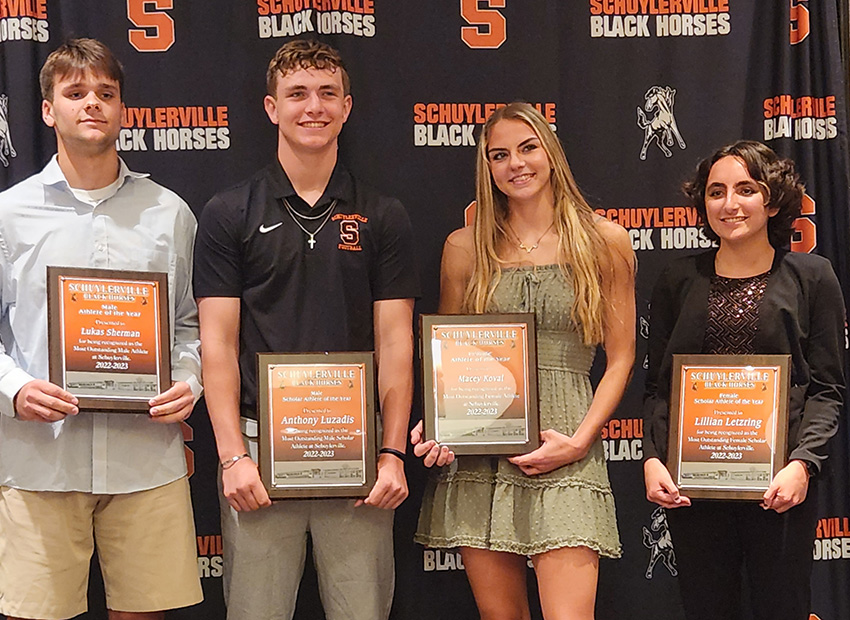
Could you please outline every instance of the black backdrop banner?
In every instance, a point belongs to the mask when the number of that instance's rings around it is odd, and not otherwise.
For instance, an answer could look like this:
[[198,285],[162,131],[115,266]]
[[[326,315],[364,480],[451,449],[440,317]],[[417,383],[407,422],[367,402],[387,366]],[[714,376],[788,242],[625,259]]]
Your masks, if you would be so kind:
[[[741,138],[758,139],[797,161],[808,190],[804,213],[796,225],[792,249],[829,256],[846,291],[850,290],[850,229],[846,81],[840,54],[839,2],[728,0],[229,0],[0,0],[0,188],[5,188],[39,170],[56,149],[52,133],[41,122],[37,73],[47,54],[68,37],[91,36],[106,42],[126,65],[126,113],[118,146],[131,168],[146,172],[184,197],[198,214],[209,197],[268,163],[274,155],[275,131],[262,110],[265,66],[277,47],[294,36],[319,37],[340,49],[351,73],[354,109],[341,137],[342,156],[355,174],[404,202],[413,223],[425,292],[417,310],[432,313],[437,307],[439,259],[443,239],[471,217],[475,143],[485,118],[500,104],[520,99],[537,104],[561,137],[578,182],[598,212],[628,229],[638,256],[638,351],[633,382],[615,418],[602,431],[624,550],[623,559],[601,563],[597,617],[604,620],[682,618],[675,580],[676,562],[663,511],[645,501],[643,490],[641,400],[651,288],[662,266],[675,256],[709,247],[678,188],[699,160],[721,145]],[[411,541],[426,471],[413,462],[407,466],[412,494],[396,515],[396,594],[392,617],[397,620],[477,618],[459,553],[420,548]],[[850,459],[850,434],[845,416],[826,471],[821,475],[811,620],[850,619]],[[206,600],[196,607],[172,613],[173,618],[225,618],[221,591],[222,549],[216,495],[216,451],[205,410],[201,404],[184,427],[197,525],[199,564]],[[323,618],[313,575],[308,569],[299,597],[298,620]],[[86,618],[105,619],[101,587],[95,572]]]

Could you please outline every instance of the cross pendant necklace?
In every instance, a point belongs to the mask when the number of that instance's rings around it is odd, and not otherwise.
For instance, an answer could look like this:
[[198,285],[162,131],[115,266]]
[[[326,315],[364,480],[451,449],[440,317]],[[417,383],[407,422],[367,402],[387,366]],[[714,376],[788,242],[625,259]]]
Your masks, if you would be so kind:
[[[329,220],[335,209],[337,202],[335,198],[325,212],[314,216],[306,216],[299,213],[292,207],[285,197],[283,202],[289,215],[296,224],[308,237],[307,243],[312,251],[316,243],[315,236],[318,234]],[[324,218],[315,231],[311,232],[299,221],[299,218],[306,220],[316,220],[320,218]]]

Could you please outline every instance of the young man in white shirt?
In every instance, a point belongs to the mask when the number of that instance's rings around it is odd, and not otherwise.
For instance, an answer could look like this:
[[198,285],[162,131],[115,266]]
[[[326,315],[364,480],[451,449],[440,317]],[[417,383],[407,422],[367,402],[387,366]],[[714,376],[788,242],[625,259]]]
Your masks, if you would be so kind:
[[[197,570],[195,535],[180,422],[188,417],[201,391],[197,312],[191,288],[191,255],[196,222],[189,208],[177,195],[128,169],[117,153],[115,144],[121,125],[123,85],[122,66],[104,45],[90,38],[69,41],[50,55],[40,73],[43,121],[55,130],[58,152],[43,170],[0,194],[0,526],[0,612],[9,618],[66,619],[85,612],[89,564],[95,543],[104,579],[110,620],[161,620],[164,610],[191,605],[203,600]],[[95,413],[80,408],[77,397],[48,381],[46,266],[66,266],[168,273],[172,387],[149,401],[149,413]]]

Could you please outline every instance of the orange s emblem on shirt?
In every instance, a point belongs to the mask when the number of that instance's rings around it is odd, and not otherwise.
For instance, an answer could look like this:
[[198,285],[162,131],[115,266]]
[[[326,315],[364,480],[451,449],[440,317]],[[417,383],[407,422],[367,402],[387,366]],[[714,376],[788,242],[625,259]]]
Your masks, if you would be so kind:
[[340,222],[340,238],[343,244],[354,246],[359,245],[360,238],[359,227],[359,221],[345,220]]
[[360,224],[368,222],[368,217],[356,213],[352,214],[346,214],[338,213],[331,217],[332,221],[339,221],[340,229],[340,242],[337,249],[348,251],[362,251],[360,232]]

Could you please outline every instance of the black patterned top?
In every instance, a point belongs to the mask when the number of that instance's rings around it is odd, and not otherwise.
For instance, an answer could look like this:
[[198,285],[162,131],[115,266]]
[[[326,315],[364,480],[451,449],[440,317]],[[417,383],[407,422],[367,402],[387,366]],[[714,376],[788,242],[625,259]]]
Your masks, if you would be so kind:
[[757,330],[759,311],[770,273],[769,271],[759,275],[746,278],[731,278],[715,275],[711,277],[708,301],[708,317],[702,351],[709,354],[754,354],[754,337]]

